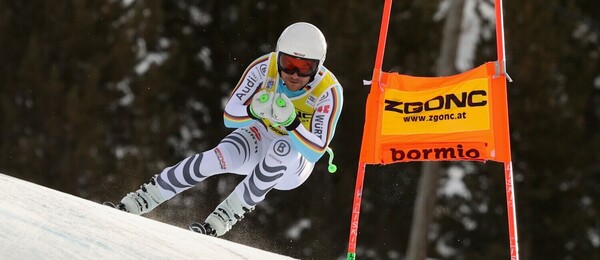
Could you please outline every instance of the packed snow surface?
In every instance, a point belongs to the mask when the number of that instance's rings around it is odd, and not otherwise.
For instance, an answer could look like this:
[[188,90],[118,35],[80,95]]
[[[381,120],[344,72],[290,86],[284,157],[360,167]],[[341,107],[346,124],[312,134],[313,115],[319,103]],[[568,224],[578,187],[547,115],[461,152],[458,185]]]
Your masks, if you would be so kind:
[[225,240],[194,233],[190,231],[146,218],[119,211],[103,205],[27,182],[0,173],[0,259],[262,259],[292,259],[287,257],[238,244]]

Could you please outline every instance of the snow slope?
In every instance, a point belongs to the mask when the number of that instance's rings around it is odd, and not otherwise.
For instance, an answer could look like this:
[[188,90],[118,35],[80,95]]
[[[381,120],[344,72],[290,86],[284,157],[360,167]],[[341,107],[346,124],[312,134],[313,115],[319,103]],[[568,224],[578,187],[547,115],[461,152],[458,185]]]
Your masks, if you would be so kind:
[[260,250],[221,239],[202,235],[180,228],[146,218],[126,213],[86,200],[14,178],[0,173],[0,259],[212,259],[291,259],[291,258]]

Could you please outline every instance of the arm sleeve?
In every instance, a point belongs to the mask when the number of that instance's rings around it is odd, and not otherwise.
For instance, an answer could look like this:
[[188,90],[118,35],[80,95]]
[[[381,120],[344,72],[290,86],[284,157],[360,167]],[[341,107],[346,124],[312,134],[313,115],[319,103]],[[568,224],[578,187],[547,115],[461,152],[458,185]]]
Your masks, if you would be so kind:
[[316,104],[316,109],[311,120],[310,129],[306,129],[301,123],[293,129],[288,129],[288,133],[295,149],[299,151],[306,159],[312,162],[318,161],[325,152],[334,135],[337,123],[341,113],[343,105],[343,95],[341,86],[338,83],[323,93],[319,98]]
[[232,92],[225,107],[224,114],[224,123],[227,128],[237,128],[249,125],[254,119],[248,112],[248,107],[254,94],[259,91],[265,78],[269,55],[267,54],[253,61],[248,67]]

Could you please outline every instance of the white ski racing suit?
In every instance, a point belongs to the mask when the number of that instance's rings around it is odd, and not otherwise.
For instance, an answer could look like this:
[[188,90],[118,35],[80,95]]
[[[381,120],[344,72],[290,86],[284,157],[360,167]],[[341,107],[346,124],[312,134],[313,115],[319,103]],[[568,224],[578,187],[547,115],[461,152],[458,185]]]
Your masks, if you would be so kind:
[[[187,158],[175,165],[165,169],[156,177],[156,182],[163,197],[167,200],[202,181],[208,177],[224,173],[232,173],[246,176],[233,192],[244,206],[253,207],[264,199],[266,194],[272,189],[283,190],[291,190],[301,185],[310,175],[316,162],[322,157],[334,135],[335,130],[342,108],[343,100],[342,87],[332,73],[321,64],[318,72],[305,88],[295,92],[289,91],[278,76],[275,53],[269,53],[257,59],[248,66],[232,93],[225,107],[224,116],[225,126],[237,129],[227,136],[214,148]],[[263,88],[267,88],[278,93],[285,93],[294,105],[297,117],[301,122],[292,129],[273,125],[266,119],[254,119],[250,116],[247,108],[251,102],[253,95]]]

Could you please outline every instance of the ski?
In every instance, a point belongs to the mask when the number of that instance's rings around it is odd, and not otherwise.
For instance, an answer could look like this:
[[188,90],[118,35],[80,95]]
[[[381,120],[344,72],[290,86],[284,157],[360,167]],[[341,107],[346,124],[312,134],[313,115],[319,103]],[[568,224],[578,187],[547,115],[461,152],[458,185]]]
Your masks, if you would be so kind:
[[124,206],[124,204],[120,203],[115,204],[112,202],[108,201],[101,203],[106,206],[107,206],[123,211],[127,212]]
[[194,232],[202,234],[216,237],[216,231],[207,223],[201,223],[195,222],[189,225],[189,229]]

